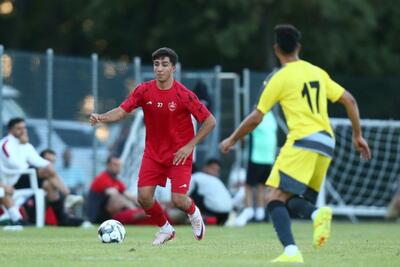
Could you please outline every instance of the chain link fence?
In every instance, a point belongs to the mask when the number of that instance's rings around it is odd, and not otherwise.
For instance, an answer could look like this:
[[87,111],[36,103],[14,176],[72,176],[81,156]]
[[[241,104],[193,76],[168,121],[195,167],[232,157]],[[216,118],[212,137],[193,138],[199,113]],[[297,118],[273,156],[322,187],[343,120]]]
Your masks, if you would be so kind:
[[[69,57],[53,54],[52,49],[45,53],[31,53],[9,50],[2,51],[0,47],[1,61],[0,84],[2,91],[0,98],[2,125],[2,137],[7,133],[5,126],[10,118],[21,117],[26,119],[30,140],[39,152],[46,148],[52,148],[57,154],[56,166],[59,171],[70,164],[70,172],[63,172],[68,183],[80,183],[86,189],[94,176],[105,168],[105,160],[110,153],[121,155],[131,127],[134,115],[118,123],[90,127],[88,117],[92,111],[104,112],[118,106],[139,82],[153,78],[152,66],[142,65],[140,59],[123,58],[117,61],[98,59],[96,55],[87,58]],[[214,157],[221,158],[223,164],[222,179],[226,181],[232,165],[246,166],[247,158],[246,145],[238,145],[228,157],[220,157],[218,146],[219,141],[226,137],[254,107],[260,94],[262,85],[268,73],[245,70],[241,73],[226,73],[218,66],[209,69],[197,70],[187,70],[178,65],[175,77],[190,89],[194,90],[200,99],[204,101],[216,117],[218,122],[216,129],[196,149],[196,161],[200,166],[207,158]],[[397,118],[398,102],[399,94],[394,94],[400,83],[399,77],[383,78],[361,78],[338,76],[338,81],[351,91],[355,88],[356,99],[360,99],[361,111],[367,109],[369,114],[376,117],[390,113],[393,118]],[[382,80],[393,97],[389,99],[376,86]],[[370,108],[372,99],[378,99],[380,103],[387,102],[381,107]],[[343,117],[343,111],[333,107],[331,115]],[[284,132],[280,132],[279,144],[284,142]],[[366,88],[364,94],[360,93],[360,87]],[[394,109],[389,112],[388,108]]]
[[[83,58],[55,55],[50,48],[46,53],[31,53],[9,50],[4,51],[1,56],[2,68],[0,80],[3,88],[0,98],[2,123],[2,136],[7,135],[6,124],[11,118],[22,117],[26,120],[30,141],[39,153],[48,148],[54,150],[57,156],[55,164],[69,187],[78,184],[86,189],[95,175],[104,169],[107,156],[111,154],[121,155],[131,127],[134,115],[123,121],[116,123],[91,127],[88,122],[88,116],[93,111],[104,112],[118,106],[140,81],[153,79],[152,66],[143,66],[138,58],[134,59],[125,58],[118,61],[98,60],[97,56]],[[240,95],[240,76],[234,73],[221,73],[221,68],[217,66],[213,68],[199,71],[182,71],[179,64],[175,77],[199,95],[221,123],[196,149],[196,160],[200,165],[209,157],[219,157],[218,146],[219,141],[228,134],[227,130],[234,130],[243,114],[234,110],[242,110],[240,100],[234,97]],[[231,165],[235,160],[235,156],[231,156],[223,165]]]

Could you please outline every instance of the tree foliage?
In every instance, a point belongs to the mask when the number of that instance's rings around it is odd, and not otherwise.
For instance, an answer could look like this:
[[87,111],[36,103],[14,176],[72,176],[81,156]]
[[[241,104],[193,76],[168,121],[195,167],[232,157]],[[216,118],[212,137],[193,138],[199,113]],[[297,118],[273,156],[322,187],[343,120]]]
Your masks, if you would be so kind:
[[11,15],[0,15],[0,40],[7,48],[42,51],[49,47],[54,48],[57,53],[86,56],[95,51],[101,56],[117,59],[121,57],[128,58],[137,55],[146,60],[152,51],[162,46],[168,46],[176,49],[185,67],[204,68],[219,64],[225,69],[238,70],[244,67],[263,70],[273,60],[271,51],[273,26],[278,23],[292,23],[302,31],[303,57],[331,71],[357,74],[376,75],[397,73],[400,62],[400,44],[398,36],[400,29],[400,7],[395,0],[380,1],[376,0],[232,0],[193,0],[189,1],[175,0],[121,0],[117,1],[95,0],[87,1],[71,0],[14,0],[14,10]]

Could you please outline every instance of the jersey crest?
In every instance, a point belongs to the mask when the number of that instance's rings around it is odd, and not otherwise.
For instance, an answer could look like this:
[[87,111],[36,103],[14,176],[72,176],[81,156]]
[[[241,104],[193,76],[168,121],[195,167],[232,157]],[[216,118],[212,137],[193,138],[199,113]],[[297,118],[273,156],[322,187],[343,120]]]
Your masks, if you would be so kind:
[[172,101],[168,103],[168,107],[170,111],[175,111],[177,106],[177,104],[173,101]]

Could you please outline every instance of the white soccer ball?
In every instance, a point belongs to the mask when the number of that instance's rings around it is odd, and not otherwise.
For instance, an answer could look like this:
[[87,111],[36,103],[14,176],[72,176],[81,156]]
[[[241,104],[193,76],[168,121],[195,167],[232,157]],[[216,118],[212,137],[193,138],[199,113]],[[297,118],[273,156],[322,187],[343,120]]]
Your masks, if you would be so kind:
[[120,222],[116,220],[111,219],[105,221],[99,226],[98,231],[98,236],[102,243],[122,243],[125,238],[126,231],[124,227]]

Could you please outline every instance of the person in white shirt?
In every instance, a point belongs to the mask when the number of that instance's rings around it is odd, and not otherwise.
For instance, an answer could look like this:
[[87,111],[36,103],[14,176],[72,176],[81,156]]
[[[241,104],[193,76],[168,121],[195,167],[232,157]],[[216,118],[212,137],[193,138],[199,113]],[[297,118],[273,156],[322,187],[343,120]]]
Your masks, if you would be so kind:
[[26,224],[26,223],[23,219],[23,218],[18,208],[13,201],[12,197],[13,193],[13,188],[4,184],[3,185],[0,181],[0,205],[4,206],[5,210],[8,214],[11,222],[11,225],[3,228],[5,230],[21,230],[24,228],[21,226]]
[[[82,195],[72,194],[72,191],[70,187],[71,192],[68,196],[65,201],[64,206],[68,214],[69,213],[74,214],[74,210],[82,205],[84,201],[84,199]],[[56,159],[56,152],[51,149],[44,149],[44,150],[40,152],[40,157],[47,160],[53,164],[55,167]],[[48,183],[46,181],[44,186],[48,187],[47,190],[51,190],[57,193],[59,191]],[[64,176],[62,176],[57,170],[57,172],[63,181],[64,181]],[[57,199],[60,197],[54,197]],[[66,186],[68,186],[66,182]]]
[[216,217],[218,225],[224,225],[233,207],[233,204],[231,196],[228,190],[221,180],[218,178],[220,174],[221,164],[219,160],[215,159],[209,159],[203,167],[202,171],[193,173],[190,185],[189,194],[197,204],[202,214]]
[[[4,168],[14,170],[28,169],[29,167],[33,167],[37,169],[38,177],[49,182],[51,185],[65,196],[69,195],[70,191],[65,185],[57,174],[53,165],[47,160],[39,156],[34,147],[30,144],[24,119],[20,118],[12,118],[7,125],[9,134],[0,140],[0,145],[1,149],[0,156],[1,163]],[[6,176],[7,184],[15,186],[14,185],[19,181],[20,175]]]
[[[39,155],[33,146],[29,143],[29,139],[24,119],[20,118],[12,118],[8,124],[8,135],[0,140],[0,163],[2,168],[14,170],[18,170],[31,168],[35,168],[37,172],[39,186],[46,190],[48,203],[53,209],[56,215],[59,225],[66,226],[78,226],[83,225],[84,219],[67,216],[64,210],[64,202],[76,201],[76,196],[70,195],[70,191],[63,182],[55,170],[54,165],[49,161]],[[3,182],[17,189],[29,187],[29,178],[25,175],[3,175]]]

